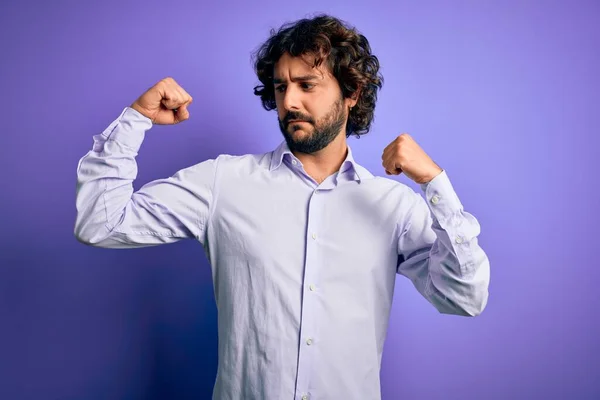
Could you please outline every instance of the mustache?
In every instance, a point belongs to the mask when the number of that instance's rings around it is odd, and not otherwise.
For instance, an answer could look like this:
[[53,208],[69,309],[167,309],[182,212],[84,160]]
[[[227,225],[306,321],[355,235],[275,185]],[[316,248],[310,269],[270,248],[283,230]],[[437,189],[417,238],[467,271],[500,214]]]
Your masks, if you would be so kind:
[[292,120],[308,122],[312,124],[313,122],[312,118],[305,116],[304,115],[297,112],[288,112],[282,121],[282,122],[286,127]]

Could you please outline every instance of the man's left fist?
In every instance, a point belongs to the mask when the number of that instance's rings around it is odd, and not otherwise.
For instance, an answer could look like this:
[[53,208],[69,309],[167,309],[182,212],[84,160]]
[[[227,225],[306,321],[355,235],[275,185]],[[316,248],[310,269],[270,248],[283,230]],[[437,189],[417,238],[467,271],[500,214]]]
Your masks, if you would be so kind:
[[399,136],[386,147],[382,155],[382,164],[388,175],[398,175],[402,172],[415,182],[421,184],[427,183],[443,171],[423,150],[410,135],[404,133]]

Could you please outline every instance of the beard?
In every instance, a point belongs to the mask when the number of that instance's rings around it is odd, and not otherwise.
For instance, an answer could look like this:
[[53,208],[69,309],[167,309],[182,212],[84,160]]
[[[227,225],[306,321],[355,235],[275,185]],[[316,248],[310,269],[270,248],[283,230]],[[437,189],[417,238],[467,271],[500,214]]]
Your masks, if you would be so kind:
[[[285,139],[290,150],[306,154],[311,154],[321,150],[334,140],[341,132],[347,117],[344,108],[343,98],[336,102],[328,113],[320,120],[315,122],[311,117],[292,111],[288,112],[282,121],[278,119],[280,129]],[[299,130],[303,130],[307,134],[301,138],[296,137],[293,133]],[[301,123],[295,122],[289,123],[290,120],[305,121]]]

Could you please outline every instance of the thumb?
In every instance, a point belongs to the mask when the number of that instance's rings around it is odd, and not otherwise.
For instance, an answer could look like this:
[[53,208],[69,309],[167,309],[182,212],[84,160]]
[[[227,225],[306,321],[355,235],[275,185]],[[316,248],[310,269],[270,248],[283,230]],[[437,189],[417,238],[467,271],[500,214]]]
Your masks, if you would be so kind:
[[186,120],[190,118],[190,114],[187,108],[189,104],[190,103],[186,103],[178,108],[175,114],[175,117],[178,123]]

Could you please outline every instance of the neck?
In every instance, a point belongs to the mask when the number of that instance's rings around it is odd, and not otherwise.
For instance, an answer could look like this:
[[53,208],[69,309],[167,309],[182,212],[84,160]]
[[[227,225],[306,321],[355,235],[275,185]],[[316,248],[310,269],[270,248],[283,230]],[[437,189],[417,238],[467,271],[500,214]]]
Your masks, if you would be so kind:
[[293,152],[296,157],[301,161],[306,172],[319,184],[325,180],[329,176],[333,174],[339,170],[348,153],[346,137],[344,134],[339,134],[331,143],[321,150],[312,154],[308,154]]

